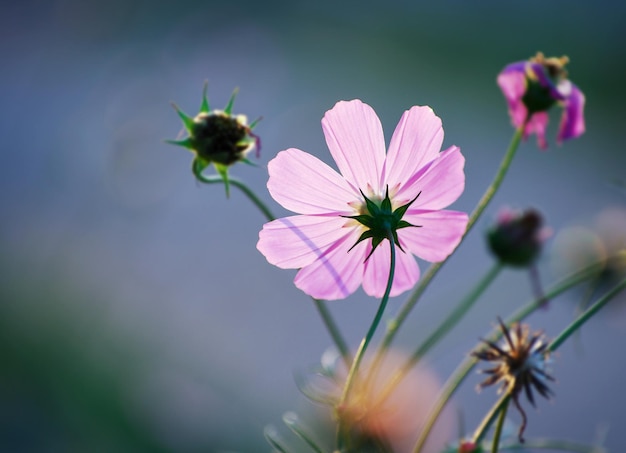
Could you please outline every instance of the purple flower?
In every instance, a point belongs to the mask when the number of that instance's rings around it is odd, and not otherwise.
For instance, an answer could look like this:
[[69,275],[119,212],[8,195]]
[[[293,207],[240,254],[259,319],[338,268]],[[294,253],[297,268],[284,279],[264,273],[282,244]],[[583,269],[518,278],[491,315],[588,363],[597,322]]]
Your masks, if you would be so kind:
[[[359,219],[385,211],[392,217],[401,216],[394,238],[398,251],[391,295],[395,296],[413,287],[419,278],[419,268],[412,254],[431,262],[442,261],[453,252],[464,234],[468,219],[467,213],[442,210],[456,200],[464,190],[464,158],[455,145],[440,153],[444,133],[440,120],[429,107],[413,107],[404,113],[394,133],[387,154],[381,123],[372,108],[358,100],[338,102],[323,118],[322,126],[328,147],[341,173],[337,172],[314,156],[294,148],[280,152],[268,165],[269,175],[268,188],[273,198],[285,208],[300,214],[275,220],[264,225],[257,247],[270,263],[282,268],[300,269],[293,283],[312,297],[328,300],[346,298],[362,284],[365,293],[380,298],[384,292],[390,269],[390,241],[367,236],[368,226]],[[372,210],[371,202],[380,208]]]
[[524,139],[534,132],[537,136],[538,145],[542,150],[547,148],[545,133],[548,122],[548,116],[547,112],[555,103],[563,106],[563,112],[557,138],[559,145],[564,140],[577,137],[583,134],[585,130],[585,125],[583,113],[585,101],[584,95],[568,78],[564,67],[569,61],[567,57],[555,58],[545,58],[543,54],[539,52],[535,57],[527,61],[516,62],[506,66],[498,76],[497,81],[507,101],[510,115],[514,126],[519,127],[530,117],[524,131]]

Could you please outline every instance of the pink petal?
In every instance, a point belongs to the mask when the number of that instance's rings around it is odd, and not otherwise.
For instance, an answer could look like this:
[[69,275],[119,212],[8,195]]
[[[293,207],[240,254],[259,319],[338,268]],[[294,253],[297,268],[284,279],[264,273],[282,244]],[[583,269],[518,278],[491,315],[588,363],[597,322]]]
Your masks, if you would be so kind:
[[525,63],[516,63],[508,66],[498,76],[497,81],[507,101],[512,123],[515,127],[521,126],[526,118],[527,110],[522,100],[527,88],[525,72]]
[[585,123],[583,114],[585,102],[585,95],[573,84],[571,84],[571,90],[569,95],[564,102],[564,108],[557,138],[559,145],[564,140],[577,137],[581,135],[585,132]]
[[547,149],[547,142],[545,136],[546,131],[549,117],[547,112],[537,112],[532,115],[525,129],[524,134],[525,139],[531,134],[535,133],[537,136],[537,141],[539,148],[543,150]]
[[419,169],[437,157],[440,151],[444,136],[441,120],[436,116],[431,108],[426,106],[422,107],[414,106],[403,114],[393,134],[388,151],[386,165],[386,183],[390,185],[391,190],[396,183],[403,183],[413,176]]
[[[381,243],[366,262],[363,280],[363,289],[369,296],[380,298],[384,295],[389,276],[390,268],[390,242],[386,240]],[[412,288],[419,279],[420,272],[416,260],[403,244],[406,254],[396,247],[396,262],[393,285],[390,294],[392,298]],[[371,242],[368,246],[367,253],[371,250]]]
[[418,225],[422,227],[409,227],[398,230],[398,235],[403,244],[406,243],[409,250],[420,258],[432,262],[438,262],[442,261],[453,252],[460,242],[465,232],[468,220],[468,214],[461,212],[447,210],[437,211],[428,211],[413,209],[409,209],[402,219],[414,225]]
[[458,199],[465,187],[465,178],[464,169],[465,159],[458,147],[454,146],[439,154],[436,159],[427,166],[424,171],[420,171],[399,190],[395,197],[400,205],[407,203],[420,193],[416,201],[410,207],[432,210],[445,208]]
[[328,147],[340,171],[347,181],[352,184],[354,188],[363,190],[366,194],[371,188],[376,194],[380,194],[380,179],[385,157],[385,144],[382,126],[373,109],[359,100],[340,101],[332,109],[327,112],[322,120],[322,126]]
[[366,244],[365,240],[357,245],[351,250],[347,251],[357,242],[359,234],[349,235],[336,242],[311,264],[301,269],[296,276],[294,284],[307,294],[317,299],[332,300],[342,299],[350,295],[358,288],[362,281]]
[[354,210],[347,203],[357,200],[362,196],[352,190],[346,180],[333,169],[315,157],[303,151],[292,148],[281,152],[268,163],[269,179],[267,185],[269,191],[273,198],[285,208],[300,214],[325,214],[338,213],[350,215]]
[[342,239],[346,234],[351,234],[351,230],[342,227],[346,224],[347,219],[339,217],[313,216],[304,215],[281,218],[265,224],[259,234],[259,240],[256,248],[265,256],[269,263],[284,269],[295,269],[307,266],[317,259],[334,243]]

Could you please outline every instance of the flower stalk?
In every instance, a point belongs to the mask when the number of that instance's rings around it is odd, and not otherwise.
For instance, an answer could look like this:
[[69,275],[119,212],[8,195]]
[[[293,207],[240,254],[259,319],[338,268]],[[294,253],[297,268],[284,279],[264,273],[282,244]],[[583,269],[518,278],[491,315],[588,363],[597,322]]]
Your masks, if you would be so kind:
[[390,245],[390,267],[388,280],[386,288],[380,304],[372,323],[365,336],[361,342],[352,362],[341,397],[337,407],[338,419],[338,425],[337,434],[338,446],[340,450],[347,444],[349,445],[349,427],[345,426],[345,419],[342,412],[345,411],[350,396],[350,392],[355,382],[358,373],[358,369],[368,346],[379,324],[387,304],[393,283],[395,273],[396,255],[393,232],[390,228],[387,233],[387,237]]

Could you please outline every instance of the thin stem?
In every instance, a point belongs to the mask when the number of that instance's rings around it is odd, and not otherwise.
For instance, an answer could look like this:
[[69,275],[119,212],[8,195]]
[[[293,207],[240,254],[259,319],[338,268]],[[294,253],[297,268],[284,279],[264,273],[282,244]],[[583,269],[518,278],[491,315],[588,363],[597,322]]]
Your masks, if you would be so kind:
[[[464,237],[467,235],[483,212],[499,188],[511,164],[522,137],[526,122],[515,131],[515,132],[494,179],[483,195],[469,218]],[[452,254],[442,262],[432,264],[427,271],[422,277],[419,284],[401,308],[397,316],[388,325],[386,334],[381,343],[379,350],[381,352],[389,347],[398,331],[400,326],[406,319],[413,308],[416,304],[430,282],[439,270],[452,255]]]
[[[229,176],[229,183],[240,189],[264,215],[269,222],[276,218],[264,202],[244,183],[240,180]],[[198,173],[196,175],[199,181],[206,184],[224,183],[223,178],[219,175],[214,175],[208,176]]]
[[[417,349],[402,367],[396,371],[381,393],[380,400],[384,401],[399,383],[427,352],[446,336],[449,331],[454,328],[499,274],[503,267],[499,262],[491,267],[487,273],[470,292]],[[377,355],[374,363],[371,369],[377,369],[379,362],[382,358],[382,355]]]
[[[468,357],[462,362],[448,379],[441,392],[431,411],[413,450],[414,453],[421,452],[429,436],[432,429],[449,400],[464,381],[479,360],[474,357]],[[546,292],[545,297],[549,299],[553,299],[562,293],[590,278],[594,277],[603,269],[603,261],[594,263],[585,268],[575,272],[564,278]],[[510,325],[525,318],[533,312],[543,304],[543,297],[532,301],[519,309],[505,321],[505,325]],[[488,339],[495,342],[500,338],[502,334],[499,328],[495,328],[492,332]],[[484,343],[480,342],[477,346],[478,347]]]
[[396,259],[396,252],[392,232],[388,230],[388,238],[391,252],[390,259],[390,270],[386,288],[377,312],[367,333],[361,342],[356,353],[348,374],[341,398],[338,405],[339,418],[338,425],[338,445],[341,451],[346,434],[344,423],[344,418],[342,412],[349,397],[351,389],[356,379],[358,369],[367,348],[381,320],[388,301],[394,278]]
[[499,448],[500,440],[508,407],[509,402],[511,398],[509,396],[504,404],[500,412],[500,416],[499,416],[494,435],[492,442],[492,453],[497,453]]
[[625,288],[626,288],[626,279],[624,279],[592,305],[569,325],[567,328],[562,331],[560,335],[549,344],[547,351],[552,352],[554,351],[587,321],[605,305],[617,294]]
[[[492,450],[492,453],[497,452],[497,444],[499,444],[499,439],[502,427],[501,423],[505,417],[511,397],[511,393],[507,392],[500,398],[483,419],[472,437],[472,442],[476,445],[480,444],[486,435],[499,413],[500,416],[492,444],[496,446],[496,451]],[[498,433],[498,425],[500,431]]]
[[[350,358],[349,349],[346,342],[343,338],[337,325],[333,319],[324,301],[312,298],[321,318],[333,341],[347,366],[350,367]],[[241,190],[263,214],[269,222],[275,219],[274,215],[263,201],[243,182],[237,178],[229,177],[229,183]],[[225,183],[221,175],[211,175],[209,176],[198,173],[196,175],[199,181],[206,184],[212,184]]]

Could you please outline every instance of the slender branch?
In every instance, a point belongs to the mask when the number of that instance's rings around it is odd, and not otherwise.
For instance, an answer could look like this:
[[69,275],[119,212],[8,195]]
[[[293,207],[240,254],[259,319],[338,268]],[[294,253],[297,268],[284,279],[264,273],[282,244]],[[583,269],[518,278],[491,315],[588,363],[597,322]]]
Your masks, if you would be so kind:
[[626,279],[624,279],[609,291],[601,298],[588,308],[565,329],[561,333],[558,337],[553,340],[548,346],[547,351],[553,352],[586,322],[594,315],[616,295],[626,287]]
[[500,412],[500,416],[499,416],[494,435],[492,442],[492,453],[497,453],[499,448],[500,440],[508,407],[508,406],[510,400],[510,396],[504,404]]
[[[493,445],[499,444],[499,438],[502,426],[500,422],[505,418],[511,396],[510,392],[507,392],[495,403],[491,409],[483,419],[472,437],[472,441],[475,445],[479,445],[486,435],[499,413],[500,417],[498,424],[500,431],[498,433],[498,426],[493,441]],[[496,450],[491,452],[494,453],[498,450],[496,446]]]
[[349,398],[350,392],[357,376],[359,366],[364,356],[366,350],[379,324],[387,304],[393,283],[395,271],[396,258],[396,254],[393,235],[390,229],[387,238],[389,242],[391,254],[390,257],[390,268],[389,275],[385,291],[381,300],[379,307],[370,327],[362,341],[356,353],[348,374],[341,398],[337,407],[339,417],[337,435],[339,449],[341,450],[347,435],[346,431],[344,414],[342,413]]
[[[228,182],[240,189],[253,203],[261,211],[268,221],[272,221],[276,218],[267,206],[245,183],[238,179],[229,176]],[[207,176],[197,172],[196,176],[200,182],[207,184],[225,183],[221,175],[215,175]]]

